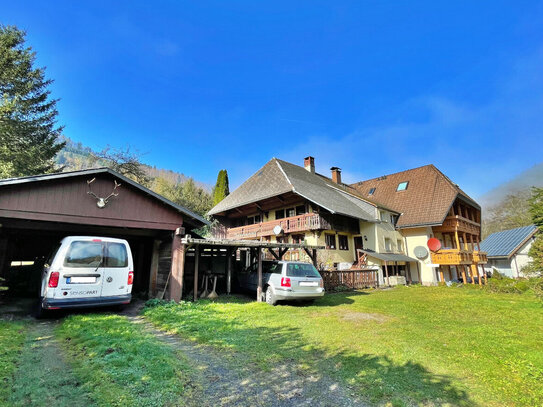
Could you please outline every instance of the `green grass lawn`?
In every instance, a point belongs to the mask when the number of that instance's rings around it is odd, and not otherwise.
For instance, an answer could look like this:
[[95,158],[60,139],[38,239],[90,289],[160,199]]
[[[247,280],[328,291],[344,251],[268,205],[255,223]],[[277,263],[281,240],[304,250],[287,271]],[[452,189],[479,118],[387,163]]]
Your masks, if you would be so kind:
[[0,405],[5,405],[10,394],[13,380],[13,374],[17,367],[17,362],[25,340],[27,325],[23,322],[14,322],[0,321]]
[[185,358],[170,347],[162,343],[152,335],[144,332],[143,327],[131,322],[125,317],[108,314],[86,314],[67,317],[56,331],[67,351],[66,358],[83,384],[81,384],[99,406],[173,406],[182,405],[183,398],[188,397],[190,391],[187,385],[190,370]]
[[373,403],[395,405],[449,405],[530,406],[543,405],[543,306],[532,295],[494,294],[477,289],[448,287],[403,287],[392,290],[329,294],[311,306],[270,306],[232,297],[213,302],[171,304],[145,309],[145,316],[159,327],[198,341],[242,353],[243,359],[258,364],[265,369],[270,365],[287,361],[301,365],[309,371],[322,371],[340,380]]

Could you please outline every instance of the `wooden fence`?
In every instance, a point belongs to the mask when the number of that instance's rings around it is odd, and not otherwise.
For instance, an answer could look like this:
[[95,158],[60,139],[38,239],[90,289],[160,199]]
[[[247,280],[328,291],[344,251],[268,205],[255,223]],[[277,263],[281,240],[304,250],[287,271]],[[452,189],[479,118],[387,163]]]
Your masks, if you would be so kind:
[[355,289],[374,287],[374,288],[378,286],[378,275],[376,270],[344,270],[340,271],[320,271],[324,284],[326,290],[333,290],[339,286]]

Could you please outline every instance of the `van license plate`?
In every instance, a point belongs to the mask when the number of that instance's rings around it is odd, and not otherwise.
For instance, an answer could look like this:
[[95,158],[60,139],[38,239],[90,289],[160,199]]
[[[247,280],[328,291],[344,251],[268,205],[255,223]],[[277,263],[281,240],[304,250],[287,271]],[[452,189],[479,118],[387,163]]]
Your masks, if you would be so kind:
[[299,283],[299,287],[300,286],[315,287],[318,286],[318,282],[313,282],[303,281]]
[[67,279],[67,283],[70,284],[86,284],[95,283],[96,281],[96,277],[82,277],[84,276],[79,277],[75,276],[77,277],[68,277]]

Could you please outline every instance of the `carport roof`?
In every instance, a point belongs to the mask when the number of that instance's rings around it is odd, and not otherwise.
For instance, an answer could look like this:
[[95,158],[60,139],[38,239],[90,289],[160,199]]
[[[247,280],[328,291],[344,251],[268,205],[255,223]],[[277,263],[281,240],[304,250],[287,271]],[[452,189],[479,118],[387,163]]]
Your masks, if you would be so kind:
[[118,178],[124,182],[136,188],[169,206],[196,222],[200,224],[199,226],[207,225],[211,223],[201,216],[180,205],[179,205],[156,193],[140,184],[113,170],[111,168],[100,168],[66,172],[31,176],[5,179],[0,180],[0,187],[3,186],[20,184],[43,181],[67,178],[78,176],[102,174],[104,173],[108,173]]
[[371,257],[376,258],[380,260],[387,261],[397,261],[414,262],[418,261],[415,259],[402,254],[388,253],[377,253],[372,251],[364,250],[362,251]]

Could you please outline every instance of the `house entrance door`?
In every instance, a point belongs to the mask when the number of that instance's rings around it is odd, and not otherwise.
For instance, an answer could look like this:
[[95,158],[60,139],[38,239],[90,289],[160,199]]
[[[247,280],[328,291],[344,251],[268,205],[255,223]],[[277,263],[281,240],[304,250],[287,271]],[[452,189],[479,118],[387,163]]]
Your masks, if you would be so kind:
[[354,239],[355,253],[357,253],[357,250],[360,249],[364,249],[363,242],[363,240],[361,236],[355,236]]

